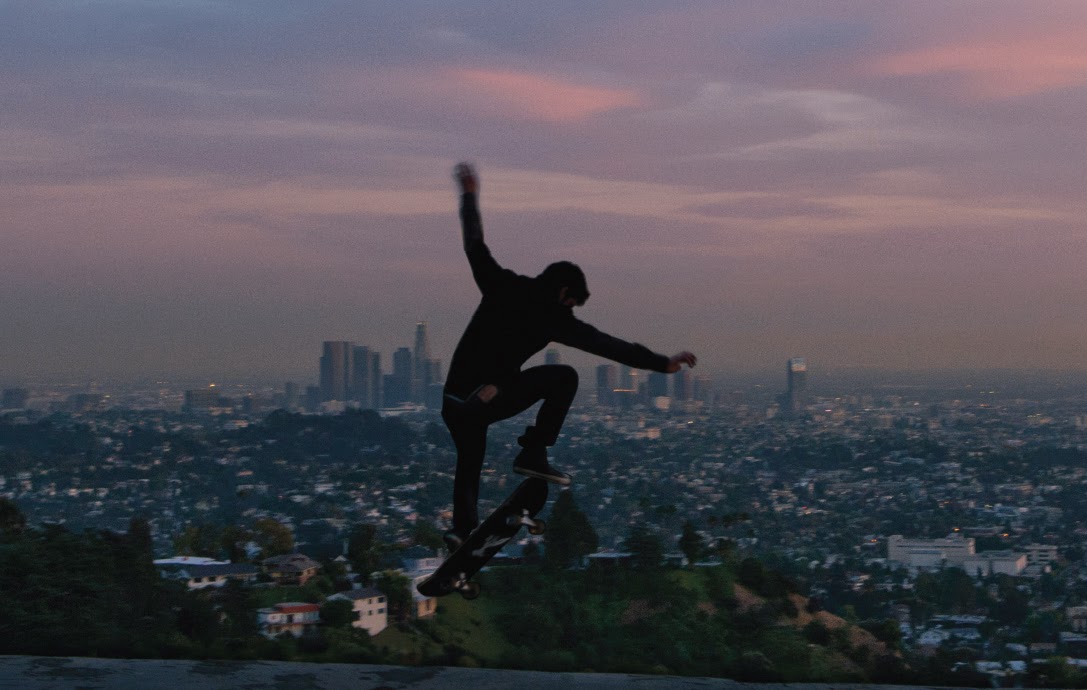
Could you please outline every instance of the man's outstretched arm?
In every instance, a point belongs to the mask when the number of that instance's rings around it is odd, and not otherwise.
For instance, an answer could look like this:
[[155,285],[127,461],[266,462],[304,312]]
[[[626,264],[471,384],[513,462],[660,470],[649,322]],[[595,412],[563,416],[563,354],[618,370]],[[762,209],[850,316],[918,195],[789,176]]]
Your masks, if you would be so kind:
[[641,344],[629,342],[602,332],[592,326],[571,316],[555,336],[556,341],[611,360],[636,368],[668,373],[676,373],[681,369],[683,364],[693,368],[698,360],[691,352],[682,352],[670,358],[652,351]]
[[501,268],[494,259],[484,241],[482,225],[477,199],[479,186],[478,176],[472,166],[466,163],[460,163],[454,167],[454,176],[460,190],[460,215],[464,249],[469,261],[475,280],[481,291],[485,293],[492,289],[506,270]]

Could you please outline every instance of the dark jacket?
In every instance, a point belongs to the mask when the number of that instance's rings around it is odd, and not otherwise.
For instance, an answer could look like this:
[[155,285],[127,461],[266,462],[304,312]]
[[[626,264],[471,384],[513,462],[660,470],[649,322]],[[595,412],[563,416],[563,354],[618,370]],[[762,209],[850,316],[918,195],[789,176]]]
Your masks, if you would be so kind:
[[482,385],[493,384],[499,387],[518,372],[525,361],[552,342],[558,342],[636,368],[664,372],[670,359],[639,344],[627,342],[604,333],[574,317],[572,307],[562,305],[559,300],[559,286],[551,285],[538,278],[529,278],[499,266],[484,242],[480,216],[475,194],[462,194],[460,211],[465,249],[474,278],[482,293],[482,299],[454,353],[445,387],[446,394],[464,399]]

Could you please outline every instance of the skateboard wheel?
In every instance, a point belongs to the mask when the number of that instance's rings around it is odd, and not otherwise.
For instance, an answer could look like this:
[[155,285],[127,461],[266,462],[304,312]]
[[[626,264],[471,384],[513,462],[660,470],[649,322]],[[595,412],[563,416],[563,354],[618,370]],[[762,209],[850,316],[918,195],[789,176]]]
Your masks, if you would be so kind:
[[546,530],[546,522],[542,520],[534,520],[532,524],[530,524],[528,528],[528,532],[533,535],[539,535],[543,534]]
[[469,582],[460,588],[459,591],[462,597],[466,600],[474,600],[480,595],[481,589],[480,584],[473,582]]

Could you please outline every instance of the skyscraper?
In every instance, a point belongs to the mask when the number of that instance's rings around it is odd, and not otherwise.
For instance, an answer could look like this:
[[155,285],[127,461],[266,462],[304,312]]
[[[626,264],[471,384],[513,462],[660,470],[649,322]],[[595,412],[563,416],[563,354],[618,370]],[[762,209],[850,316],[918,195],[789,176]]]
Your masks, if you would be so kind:
[[430,355],[426,321],[421,321],[416,324],[415,342],[413,356],[411,387],[412,391],[411,398],[413,402],[420,402],[424,401],[427,384],[426,377],[430,371],[429,367]]
[[650,398],[668,397],[668,375],[660,372],[650,372],[647,378],[648,394]]
[[320,386],[322,401],[345,401],[349,399],[349,393],[352,381],[352,357],[354,345],[351,341],[324,341],[323,346],[323,351],[320,361]]
[[383,377],[380,352],[371,351],[370,356],[370,391],[372,408],[376,409],[384,406],[383,397]]
[[557,365],[561,363],[561,360],[559,350],[553,348],[549,348],[545,353],[545,365]]
[[789,413],[798,413],[806,407],[807,363],[805,358],[792,358],[787,361],[787,377],[786,408]]
[[692,399],[693,395],[693,380],[689,369],[682,369],[673,375],[673,396],[676,401],[687,401]]
[[614,404],[614,390],[616,389],[618,381],[618,375],[616,366],[611,364],[602,364],[597,366],[596,371],[596,390],[597,404],[607,406]]
[[366,346],[357,346],[353,348],[352,363],[352,373],[351,398],[359,402],[361,407],[365,409],[372,409],[380,407],[380,387],[381,377],[379,353]]
[[385,381],[384,396],[384,406],[391,406],[413,401],[413,354],[411,348],[402,347],[397,349],[393,356],[393,373],[384,377]]

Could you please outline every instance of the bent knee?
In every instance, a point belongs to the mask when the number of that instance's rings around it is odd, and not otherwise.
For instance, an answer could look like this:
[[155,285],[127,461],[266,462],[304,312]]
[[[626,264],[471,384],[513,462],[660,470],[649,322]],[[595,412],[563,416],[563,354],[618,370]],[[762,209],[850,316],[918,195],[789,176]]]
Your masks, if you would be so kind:
[[572,366],[566,365],[555,365],[555,370],[554,375],[556,379],[562,386],[576,390],[579,382],[579,377],[577,371]]

